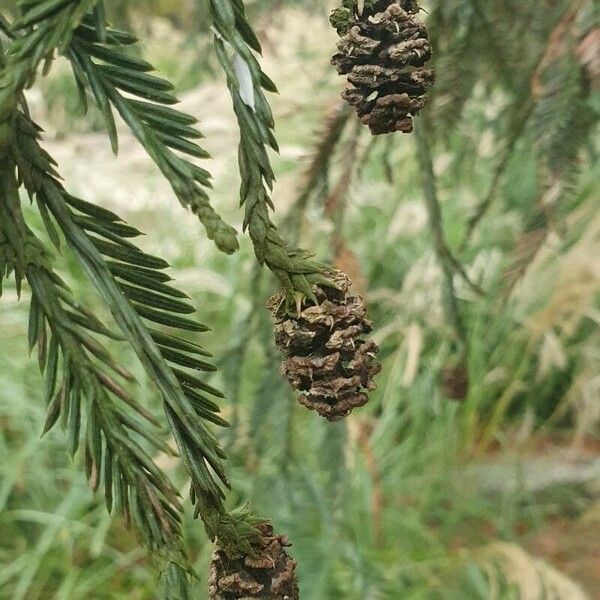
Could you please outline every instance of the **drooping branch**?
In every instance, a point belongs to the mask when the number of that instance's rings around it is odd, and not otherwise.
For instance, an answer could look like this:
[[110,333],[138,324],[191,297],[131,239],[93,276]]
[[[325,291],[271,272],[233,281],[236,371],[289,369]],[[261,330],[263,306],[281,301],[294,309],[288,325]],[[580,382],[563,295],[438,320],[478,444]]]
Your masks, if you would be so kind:
[[49,251],[27,226],[21,212],[15,165],[7,161],[0,171],[3,201],[0,205],[0,236],[6,243],[3,254],[2,273],[14,271],[18,290],[24,278],[28,283],[32,293],[29,322],[29,348],[37,348],[39,366],[45,378],[44,395],[47,408],[47,415],[43,434],[60,422],[67,432],[70,455],[74,455],[81,445],[84,449],[86,475],[93,492],[103,486],[106,506],[109,512],[122,515],[128,525],[133,525],[147,546],[168,562],[172,577],[188,582],[184,572],[189,569],[181,535],[180,519],[183,510],[177,491],[165,473],[155,463],[149,452],[175,453],[162,439],[156,419],[130,395],[123,383],[132,380],[132,376],[120,366],[99,337],[114,338],[120,337],[107,328],[86,308],[76,301],[71,291],[52,269],[53,259]]
[[283,225],[290,233],[292,239],[297,240],[300,227],[300,222],[310,199],[317,194],[327,195],[329,191],[328,180],[331,164],[337,146],[341,139],[352,114],[350,107],[344,101],[336,100],[335,104],[327,111],[316,135],[316,139],[313,145],[307,166],[301,176],[299,186],[300,190],[287,215]]
[[253,52],[261,52],[260,44],[246,18],[244,6],[242,0],[212,0],[210,5],[214,24],[216,53],[225,73],[240,131],[240,140],[238,156],[241,179],[240,201],[245,210],[244,225],[252,241],[257,259],[275,274],[285,289],[288,300],[297,303],[306,297],[313,298],[312,283],[329,283],[323,275],[326,267],[312,260],[309,252],[290,247],[271,219],[270,212],[274,207],[270,195],[274,181],[274,175],[266,148],[277,151],[278,147],[272,132],[274,125],[271,109],[262,89],[275,92],[275,85],[262,70]]

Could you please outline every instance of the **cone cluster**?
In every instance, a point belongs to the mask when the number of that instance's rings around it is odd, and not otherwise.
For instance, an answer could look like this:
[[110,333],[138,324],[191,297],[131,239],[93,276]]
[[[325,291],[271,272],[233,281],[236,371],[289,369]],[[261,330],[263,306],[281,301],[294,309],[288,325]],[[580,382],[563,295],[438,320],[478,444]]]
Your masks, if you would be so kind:
[[299,403],[315,411],[330,421],[336,421],[346,416],[356,407],[364,405],[369,398],[365,392],[376,388],[373,377],[382,369],[375,357],[378,347],[373,340],[365,340],[362,336],[372,331],[372,322],[368,319],[364,300],[359,296],[349,295],[350,279],[339,270],[327,275],[336,287],[315,286],[316,303],[290,312],[285,309],[284,297],[280,294],[273,296],[267,305],[275,317],[275,342],[284,354],[281,371],[293,388],[301,392]]
[[333,12],[331,20],[341,37],[331,61],[340,75],[346,75],[350,86],[342,92],[342,97],[355,108],[360,119],[376,135],[399,131],[409,134],[413,128],[412,116],[416,114],[427,104],[429,90],[434,82],[434,70],[424,65],[432,56],[431,47],[425,26],[415,17],[419,10],[416,0],[367,0],[360,16],[354,0],[345,0],[345,6]]
[[262,545],[254,556],[247,555],[237,559],[231,559],[222,550],[217,549],[213,554],[210,570],[209,587],[210,600],[299,600],[299,591],[295,573],[296,563],[287,553],[285,549],[291,545],[286,537],[274,534],[272,525],[266,522],[257,526],[261,533]]

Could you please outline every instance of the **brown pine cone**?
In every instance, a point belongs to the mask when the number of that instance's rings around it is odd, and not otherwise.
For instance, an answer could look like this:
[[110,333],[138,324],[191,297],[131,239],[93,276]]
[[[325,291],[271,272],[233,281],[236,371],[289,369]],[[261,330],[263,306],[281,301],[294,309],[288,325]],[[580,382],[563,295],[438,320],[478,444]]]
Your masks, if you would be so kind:
[[213,554],[210,568],[209,587],[209,600],[299,600],[299,591],[295,573],[296,563],[284,550],[291,545],[286,536],[275,535],[271,524],[266,522],[257,526],[262,535],[262,546],[254,557],[247,555],[237,559],[231,559],[219,548]]
[[451,363],[447,364],[442,370],[441,377],[441,383],[442,393],[449,399],[461,401],[466,399],[469,391],[469,377],[467,365],[463,360],[455,364]]
[[344,6],[332,13],[331,21],[342,37],[337,45],[338,50],[330,60],[340,75],[346,75],[350,86],[341,95],[350,105],[354,106],[361,121],[368,126],[374,135],[400,131],[409,133],[413,130],[412,116],[416,114],[427,104],[429,91],[434,81],[434,70],[423,65],[431,58],[431,47],[425,27],[415,16],[419,9],[416,0],[366,0],[362,14],[358,15],[354,0],[344,0]]
[[275,318],[275,341],[286,357],[282,362],[281,371],[293,388],[304,393],[298,398],[300,403],[331,421],[339,420],[349,414],[353,408],[364,405],[369,398],[363,390],[371,390],[376,387],[372,378],[382,369],[375,357],[378,347],[373,340],[365,340],[360,337],[372,331],[372,322],[367,318],[364,300],[359,296],[349,296],[348,291],[351,283],[347,275],[340,271],[334,271],[328,275],[338,288],[323,286],[315,286],[316,304],[303,307],[298,314],[286,311],[282,294],[274,295],[267,304]]

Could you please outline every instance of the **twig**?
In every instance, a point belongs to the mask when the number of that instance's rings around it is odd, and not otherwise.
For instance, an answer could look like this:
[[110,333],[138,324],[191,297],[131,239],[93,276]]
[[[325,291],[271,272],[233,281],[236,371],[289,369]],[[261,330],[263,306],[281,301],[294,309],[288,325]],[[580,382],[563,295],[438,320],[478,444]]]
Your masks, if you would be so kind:
[[[415,127],[415,137],[417,145],[417,156],[423,178],[423,185],[425,198],[435,245],[436,254],[448,277],[452,278],[454,274],[458,275],[468,286],[472,291],[481,296],[485,295],[481,287],[471,280],[460,261],[453,255],[446,242],[443,233],[441,211],[437,194],[437,187],[429,145],[423,126]],[[454,296],[454,286],[452,285],[452,293]]]
[[443,230],[441,208],[438,200],[436,179],[434,173],[431,152],[423,122],[418,122],[415,127],[414,131],[418,161],[422,178],[423,194],[429,218],[429,222],[433,238],[435,254],[442,270],[444,279],[443,286],[443,303],[446,316],[454,331],[457,344],[465,357],[467,348],[466,332],[460,313],[453,280],[454,275],[457,271],[458,262],[452,255],[446,243]]
[[473,292],[480,296],[485,296],[484,290],[477,284],[471,280],[464,267],[460,261],[453,255],[447,246],[446,246],[445,250],[448,255],[448,260],[452,266],[456,274],[460,276],[462,279]]

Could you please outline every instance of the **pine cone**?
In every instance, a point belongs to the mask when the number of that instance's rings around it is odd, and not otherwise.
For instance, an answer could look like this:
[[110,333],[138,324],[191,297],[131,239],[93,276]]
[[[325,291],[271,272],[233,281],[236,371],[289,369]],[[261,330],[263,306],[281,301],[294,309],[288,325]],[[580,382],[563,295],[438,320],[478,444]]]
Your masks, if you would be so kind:
[[357,16],[354,0],[344,0],[353,8],[343,7],[333,12],[330,20],[342,37],[337,45],[338,49],[331,60],[340,75],[348,75],[347,79],[351,86],[342,92],[342,96],[350,105],[354,106],[361,121],[369,127],[372,134],[376,135],[399,131],[409,133],[413,130],[412,116],[418,113],[428,102],[428,92],[434,81],[434,70],[423,65],[431,58],[431,47],[425,26],[414,17],[419,10],[416,0],[367,0],[361,15]]
[[274,295],[267,304],[275,318],[275,342],[287,357],[282,361],[281,371],[293,388],[304,393],[298,398],[301,404],[316,411],[330,421],[336,421],[346,416],[356,407],[364,405],[369,398],[363,389],[370,390],[376,388],[372,378],[382,369],[375,359],[378,347],[373,340],[362,340],[361,336],[372,331],[372,322],[367,319],[364,301],[360,296],[349,296],[348,291],[351,283],[347,275],[340,271],[329,273],[330,279],[339,287],[315,286],[315,293],[318,303],[302,308],[299,314],[286,313],[283,294]]
[[213,554],[210,568],[209,589],[210,600],[299,600],[299,591],[295,574],[296,563],[284,550],[291,545],[285,536],[275,535],[271,524],[266,522],[257,526],[261,533],[263,545],[255,556],[247,555],[238,559],[231,559],[219,548]]
[[468,396],[470,382],[467,365],[463,360],[457,364],[448,364],[442,369],[441,378],[441,383],[442,393],[449,399],[462,401]]

